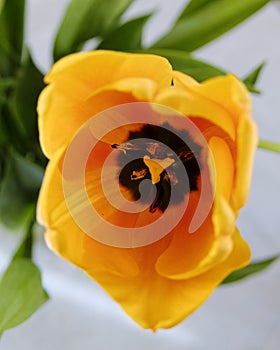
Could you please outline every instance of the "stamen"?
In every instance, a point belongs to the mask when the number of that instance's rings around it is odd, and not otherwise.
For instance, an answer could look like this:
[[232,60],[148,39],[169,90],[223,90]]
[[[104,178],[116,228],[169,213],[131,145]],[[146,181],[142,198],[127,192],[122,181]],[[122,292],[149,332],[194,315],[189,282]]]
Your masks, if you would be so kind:
[[138,151],[143,149],[139,147],[138,146],[131,143],[125,142],[127,143],[120,144],[122,145],[116,144],[111,145],[112,148],[117,149],[124,152],[124,154],[126,154],[128,150],[129,151]]
[[[163,127],[146,124],[139,128],[139,130],[130,132],[126,141],[120,144],[112,144],[112,148],[119,150],[118,163],[121,169],[119,180],[120,184],[129,190],[134,200],[138,200],[141,196],[139,189],[139,183],[145,179],[149,179],[156,187],[157,191],[156,196],[153,202],[150,206],[150,212],[153,213],[157,210],[164,212],[168,206],[171,194],[171,187],[174,192],[174,204],[179,203],[184,200],[185,193],[198,190],[197,180],[200,173],[197,159],[201,158],[201,147],[193,141],[190,135],[184,130],[174,133],[170,125],[166,123],[161,126]],[[186,188],[180,169],[182,163],[188,175],[189,183],[189,187]],[[188,140],[188,143],[183,142],[183,138]]]
[[179,156],[178,154],[178,159],[179,157],[182,161],[186,160],[189,160],[193,158],[194,156],[193,152],[189,150],[190,151],[184,151],[180,152]]
[[133,170],[131,177],[130,177],[132,181],[138,180],[145,177],[147,173],[147,169],[144,168],[140,170]]

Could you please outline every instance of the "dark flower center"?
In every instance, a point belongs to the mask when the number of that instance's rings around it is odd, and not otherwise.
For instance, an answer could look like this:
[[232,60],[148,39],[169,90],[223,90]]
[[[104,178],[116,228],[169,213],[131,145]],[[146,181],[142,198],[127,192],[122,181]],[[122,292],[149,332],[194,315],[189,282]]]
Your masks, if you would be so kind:
[[[198,190],[197,181],[200,171],[198,163],[201,155],[201,146],[197,145],[191,138],[189,134],[184,130],[176,131],[168,124],[163,124],[162,127],[146,124],[139,128],[139,130],[130,132],[127,141],[121,144],[113,144],[112,148],[120,150],[118,158],[118,163],[121,169],[119,179],[119,183],[130,191],[133,200],[142,200],[146,202],[147,198],[142,199],[139,187],[141,181],[148,179],[156,186],[156,195],[149,209],[151,213],[155,212],[157,209],[163,212],[168,206],[171,194],[171,186],[174,192],[175,204],[180,203],[188,192]],[[179,169],[182,163],[187,174],[190,185],[186,187],[185,178]],[[186,144],[183,140],[187,140]]]

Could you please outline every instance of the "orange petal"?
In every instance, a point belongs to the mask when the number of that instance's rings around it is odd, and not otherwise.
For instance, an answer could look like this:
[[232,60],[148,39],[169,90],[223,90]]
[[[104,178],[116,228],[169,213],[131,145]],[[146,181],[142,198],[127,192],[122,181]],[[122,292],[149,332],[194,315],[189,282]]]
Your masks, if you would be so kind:
[[[87,235],[78,227],[69,211],[65,201],[62,184],[62,175],[60,169],[60,165],[64,156],[65,150],[61,149],[48,164],[39,197],[38,205],[37,209],[38,213],[38,220],[47,228],[46,237],[47,242],[50,248],[67,260],[84,269],[90,269],[98,271],[108,271],[119,276],[135,276],[138,272],[138,267],[133,258],[129,249],[120,249],[102,244],[94,240]],[[82,209],[83,203],[79,203],[79,194],[72,193],[77,201],[76,205],[78,210]]]

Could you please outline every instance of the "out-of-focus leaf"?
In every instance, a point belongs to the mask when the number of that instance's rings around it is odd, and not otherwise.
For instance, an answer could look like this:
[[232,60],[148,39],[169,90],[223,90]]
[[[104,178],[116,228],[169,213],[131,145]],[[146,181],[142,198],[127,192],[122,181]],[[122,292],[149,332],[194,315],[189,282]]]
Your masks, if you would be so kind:
[[33,237],[33,230],[36,220],[36,205],[30,207],[30,214],[27,214],[28,218],[26,219],[27,223],[25,226],[24,231],[25,231],[23,239],[14,254],[12,260],[15,260],[19,258],[32,258]]
[[174,70],[178,70],[191,76],[195,79],[200,82],[213,77],[227,74],[221,69],[213,66],[209,64],[202,61],[196,59],[186,52],[178,50],[160,49],[153,48],[149,49],[142,50],[142,52],[150,53],[162,56],[168,59],[172,66]]
[[0,46],[0,74],[3,76],[10,76],[14,75],[20,63],[22,51],[23,42],[24,20],[25,4],[25,0],[7,0],[1,2],[0,21],[0,31],[1,35]]
[[202,9],[205,6],[211,2],[220,1],[218,0],[190,0],[185,8],[180,15],[178,19],[179,20],[183,19]]
[[125,23],[112,32],[99,44],[98,49],[108,49],[124,51],[131,50],[136,50],[141,49],[142,43],[142,36],[143,28],[147,21],[152,15],[147,15],[141,17],[135,18]]
[[0,189],[0,219],[4,225],[12,229],[16,228],[26,220],[26,216],[30,210],[30,206],[34,205],[37,199],[43,176],[43,170],[38,166],[28,161],[28,160],[13,152],[6,159],[4,165],[3,176]]
[[265,63],[263,62],[243,79],[243,81],[249,90],[249,91],[257,93],[260,93],[260,91],[255,88],[255,84],[256,84],[261,72],[263,69],[265,65]]
[[0,141],[2,152],[6,152],[6,148],[12,147],[12,148],[16,149],[18,153],[23,155],[27,154],[28,150],[28,146],[29,140],[25,138],[23,133],[17,124],[15,116],[15,113],[11,107],[12,103],[11,97],[5,94],[5,99],[4,103],[0,107]]
[[183,12],[170,31],[152,46],[160,48],[180,49],[191,52],[197,49],[222,35],[245,20],[266,5],[270,0],[214,0],[212,1],[196,1],[197,5],[192,8],[194,9]]
[[0,89],[2,101],[0,97],[0,144],[5,144],[9,147],[12,146],[19,153],[25,156],[27,154],[37,162],[45,166],[46,161],[39,146],[36,108],[38,96],[44,86],[43,75],[34,64],[29,52],[19,70],[17,77],[11,78],[4,78],[0,79]]
[[20,70],[15,90],[13,102],[15,105],[15,114],[17,123],[29,140],[35,141],[35,143],[38,139],[37,115],[36,110],[37,100],[40,93],[44,86],[43,75],[35,65],[29,52],[25,61]]
[[273,142],[265,140],[260,139],[258,144],[258,148],[260,148],[265,150],[272,151],[278,153],[280,153],[280,143]]
[[226,278],[225,278],[221,284],[227,284],[239,281],[239,280],[244,279],[263,270],[267,268],[275,261],[280,257],[280,255],[279,254],[267,259],[258,261],[250,263],[249,265],[244,268],[241,269],[233,272]]
[[7,329],[12,328],[23,322],[28,318],[44,303],[48,300],[48,294],[42,289],[40,272],[31,260],[27,258],[19,258],[12,261],[3,276],[0,283],[0,334]]
[[110,31],[117,27],[121,16],[132,2],[133,0],[83,0],[71,0],[59,29],[55,40],[53,56],[55,61],[65,55],[79,50],[84,42],[96,36],[103,37]]
[[5,4],[6,0],[0,0],[0,16],[1,14]]

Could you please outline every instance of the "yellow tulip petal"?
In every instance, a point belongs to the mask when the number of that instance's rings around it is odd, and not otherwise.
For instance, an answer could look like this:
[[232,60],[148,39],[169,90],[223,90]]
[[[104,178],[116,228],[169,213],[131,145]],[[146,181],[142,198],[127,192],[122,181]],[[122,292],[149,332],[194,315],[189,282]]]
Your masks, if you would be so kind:
[[[229,204],[233,186],[234,173],[233,158],[227,143],[221,138],[215,137],[210,137],[209,146],[213,156],[215,171],[215,189],[213,210],[198,230],[190,235],[187,231],[183,234],[183,228],[178,229],[177,234],[174,234],[171,244],[167,249],[159,258],[157,262],[156,269],[162,275],[174,279],[181,279],[191,278],[200,274],[225,260],[231,252],[233,247],[232,236],[235,226],[235,214]],[[195,241],[196,235],[200,236],[203,232],[204,236],[199,238],[198,244],[194,245],[190,250],[191,241]],[[208,235],[204,234],[208,231]],[[208,249],[206,244],[208,241]],[[187,224],[184,225],[187,229]]]
[[237,141],[237,150],[236,173],[236,177],[233,191],[233,195],[234,205],[236,210],[240,209],[241,207],[245,205],[248,195],[250,187],[251,178],[253,167],[254,152],[255,152],[258,140],[257,134],[257,130],[254,122],[249,118],[246,117],[240,118],[240,122],[238,126],[237,133],[238,136]]
[[[115,82],[121,81],[115,90],[129,93],[126,100],[123,94],[121,100],[114,100],[115,104],[119,104],[134,101],[131,97],[136,90],[136,82],[135,77],[141,80],[137,86],[146,93],[142,93],[144,101],[148,94],[150,87],[147,81],[151,81],[159,87],[163,86],[167,87],[170,86],[172,77],[172,68],[166,59],[153,55],[132,54],[109,51],[94,51],[73,54],[65,57],[55,63],[50,72],[46,75],[45,82],[50,84],[42,93],[39,99],[38,106],[40,139],[42,147],[46,155],[51,158],[53,154],[85,121],[96,113],[96,109],[85,105],[85,100],[93,94],[97,95],[97,90],[102,89],[106,89],[106,85],[113,85],[106,90],[112,89]],[[111,101],[110,96],[107,96],[107,104],[103,103],[105,109],[114,105]],[[129,84],[121,80],[132,79],[130,82],[130,89],[128,88]],[[146,84],[141,83],[146,79]],[[100,111],[102,105],[98,105]]]
[[222,138],[216,137],[212,137],[209,141],[209,147],[211,151],[213,158],[215,166],[215,170],[216,178],[215,189],[216,195],[224,197],[227,201],[230,201],[232,193],[235,171],[233,155],[230,150],[228,145]]
[[[102,244],[94,240],[87,235],[78,227],[69,211],[65,201],[62,184],[62,175],[60,170],[60,166],[65,150],[61,149],[49,163],[47,167],[43,184],[41,190],[37,209],[39,222],[47,227],[46,238],[49,247],[62,257],[83,269],[90,268],[95,271],[108,271],[119,276],[135,276],[138,272],[138,267],[133,258],[129,249],[120,249]],[[79,203],[79,194],[76,195],[77,201],[76,205],[78,210],[83,203]]]
[[168,89],[162,90],[156,97],[156,102],[160,104],[166,105],[171,108],[172,108],[188,117],[200,117],[205,119],[215,124],[221,128],[230,135],[230,137],[234,140],[236,136],[236,132],[233,120],[224,107],[214,101],[208,99],[203,96],[185,88],[176,87],[176,79],[175,81],[175,87],[171,91]]
[[251,99],[248,91],[244,84],[237,78],[232,74],[228,74],[225,76],[219,76],[208,80],[202,83],[198,89],[199,93],[214,101],[223,105],[228,111],[232,115],[238,120],[242,113],[246,112],[248,115],[251,111]]
[[55,81],[64,80],[75,81],[76,91],[80,91],[80,88],[86,88],[89,92],[111,83],[120,79],[137,77],[150,79],[155,81],[161,86],[170,86],[172,78],[172,68],[168,60],[160,56],[145,54],[134,54],[112,51],[97,50],[95,51],[77,53],[66,56],[54,64],[50,72],[45,76],[45,82],[50,83]]
[[212,268],[226,259],[232,251],[233,247],[232,235],[235,228],[235,214],[225,200],[218,197],[215,201],[213,210],[200,227],[190,235],[187,229],[187,222],[183,222],[174,232],[172,240],[169,246],[159,258],[156,265],[156,269],[161,276],[176,280],[182,280],[194,277]]
[[231,115],[235,123],[239,120],[240,114],[245,112],[249,115],[251,111],[251,100],[248,91],[243,83],[237,78],[232,74],[228,74],[225,76],[220,76],[209,79],[200,84],[191,81],[186,75],[179,72],[174,72],[175,87],[176,85],[176,80],[178,85],[188,90],[194,94],[197,94],[206,99],[218,104],[222,107],[227,110],[228,114]]
[[247,264],[250,258],[250,252],[248,246],[240,236],[238,232],[233,235],[234,244],[234,248],[228,259],[221,264],[203,274],[191,279],[176,281],[158,275],[154,269],[154,261],[149,259],[149,255],[143,255],[142,260],[138,263],[141,268],[140,273],[134,278],[124,278],[120,279],[116,277],[107,270],[107,274],[96,273],[90,270],[87,270],[88,275],[93,278],[118,302],[131,318],[144,328],[148,328],[155,330],[162,328],[169,328],[179,323],[199,307],[209,296],[217,286],[230,272]]
[[137,79],[131,78],[129,79],[123,79],[101,88],[84,96],[82,101],[79,94],[77,94],[75,89],[69,89],[69,85],[66,80],[63,84],[52,84],[46,87],[40,96],[38,104],[40,140],[41,146],[45,154],[51,159],[57,149],[73,136],[86,121],[96,114],[104,110],[113,106],[125,103],[135,102],[139,100],[144,101],[151,99],[155,93],[156,85],[154,81],[147,79]]

